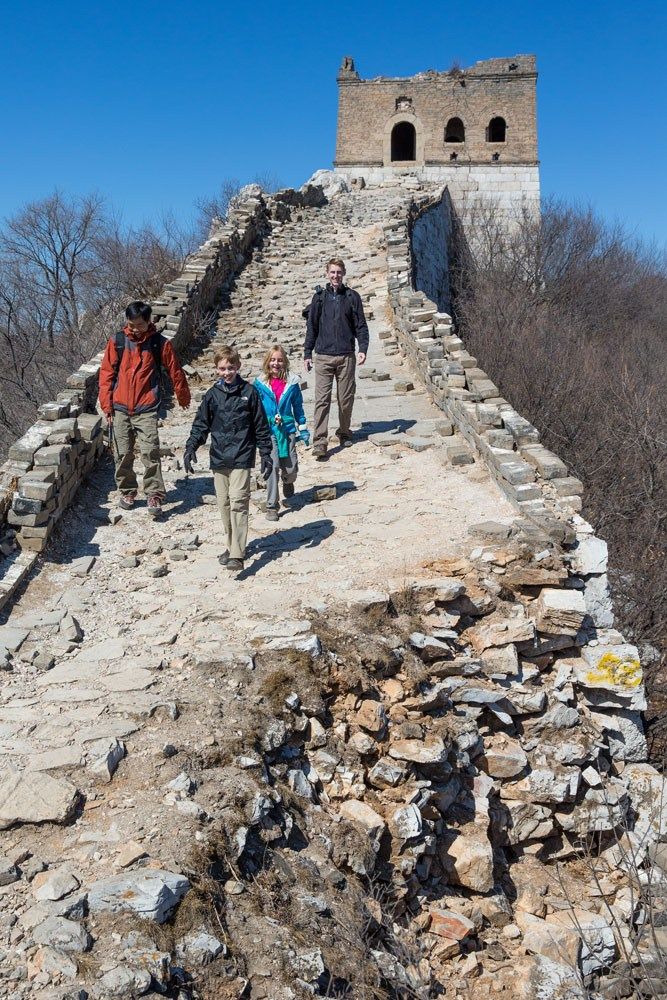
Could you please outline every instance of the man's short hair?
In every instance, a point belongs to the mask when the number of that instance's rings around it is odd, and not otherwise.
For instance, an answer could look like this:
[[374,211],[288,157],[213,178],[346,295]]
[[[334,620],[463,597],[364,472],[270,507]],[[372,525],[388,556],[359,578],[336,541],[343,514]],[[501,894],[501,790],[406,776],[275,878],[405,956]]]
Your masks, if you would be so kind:
[[332,265],[334,265],[342,269],[342,270],[345,275],[346,270],[344,261],[341,258],[335,257],[329,260],[326,266],[327,273],[329,269]]
[[222,346],[214,357],[214,363],[216,367],[221,361],[226,360],[235,367],[240,368],[241,366],[241,359],[238,350],[229,346]]
[[140,318],[146,321],[150,321],[152,313],[151,306],[142,301],[136,300],[129,303],[125,310],[125,315],[128,321],[133,321]]

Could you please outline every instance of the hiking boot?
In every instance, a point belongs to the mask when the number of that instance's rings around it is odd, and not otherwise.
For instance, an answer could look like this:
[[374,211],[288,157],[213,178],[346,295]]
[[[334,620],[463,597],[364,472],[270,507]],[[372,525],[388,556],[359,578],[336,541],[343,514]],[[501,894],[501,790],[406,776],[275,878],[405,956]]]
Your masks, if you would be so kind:
[[266,519],[270,521],[279,521],[279,514],[277,510],[270,508],[266,510]]
[[326,450],[319,449],[321,450],[314,450],[313,455],[316,461],[323,462],[327,460],[327,454]]
[[160,516],[162,512],[162,504],[161,497],[157,495],[153,495],[148,498],[147,505],[147,509],[149,514],[154,517]]
[[347,448],[352,446],[353,440],[351,435],[344,435],[337,431],[336,436],[338,439],[340,447]]
[[125,510],[128,510],[132,509],[136,501],[137,494],[134,492],[130,493],[122,494],[119,504],[120,507]]
[[295,492],[295,487],[293,483],[283,483],[283,495],[285,499],[293,497]]
[[229,561],[230,557],[229,551],[228,550],[218,556],[219,563],[223,566],[227,566]]
[[244,561],[240,559],[236,559],[228,558],[225,567],[228,571],[233,572],[238,572],[243,570],[244,566]]

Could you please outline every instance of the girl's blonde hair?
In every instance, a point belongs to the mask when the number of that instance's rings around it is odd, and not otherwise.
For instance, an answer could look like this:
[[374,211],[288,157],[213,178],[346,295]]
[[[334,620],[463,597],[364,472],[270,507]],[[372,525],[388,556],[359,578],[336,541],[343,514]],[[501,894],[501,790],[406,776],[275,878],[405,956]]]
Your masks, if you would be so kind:
[[262,367],[263,373],[267,379],[270,378],[270,372],[269,365],[272,355],[276,352],[280,353],[282,361],[282,367],[280,377],[285,381],[289,374],[289,361],[287,353],[282,345],[276,344],[270,348],[265,356]]

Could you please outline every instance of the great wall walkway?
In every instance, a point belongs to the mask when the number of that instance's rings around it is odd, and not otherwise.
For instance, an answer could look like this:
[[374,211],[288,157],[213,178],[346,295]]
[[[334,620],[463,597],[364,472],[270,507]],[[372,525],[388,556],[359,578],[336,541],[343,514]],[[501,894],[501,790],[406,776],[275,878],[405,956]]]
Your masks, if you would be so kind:
[[[354,418],[358,441],[352,449],[333,448],[325,466],[302,449],[296,495],[275,525],[267,522],[259,506],[264,491],[253,494],[249,551],[244,572],[235,580],[217,562],[224,547],[204,448],[198,454],[200,473],[186,479],[178,461],[195,412],[172,411],[164,426],[165,469],[169,491],[163,522],[153,523],[142,505],[119,518],[109,462],[93,475],[65,520],[41,570],[16,603],[1,634],[17,652],[17,667],[3,678],[0,708],[0,774],[6,782],[22,772],[24,781],[13,800],[17,819],[41,797],[44,819],[68,812],[74,787],[86,797],[75,826],[18,826],[3,835],[5,857],[31,856],[31,865],[66,871],[83,886],[124,869],[137,856],[159,868],[178,869],[201,837],[201,813],[186,796],[169,795],[168,782],[244,724],[243,696],[237,693],[238,674],[228,669],[265,636],[277,647],[311,635],[308,619],[331,604],[344,605],[358,590],[399,588],[431,575],[427,563],[467,552],[470,524],[512,517],[511,508],[481,466],[448,467],[437,426],[440,415],[420,389],[397,395],[393,379],[411,374],[384,357],[377,332],[386,327],[386,264],[377,223],[359,227],[334,210],[321,210],[303,223],[279,225],[237,284],[209,351],[197,364],[203,390],[213,378],[212,352],[218,343],[235,342],[242,347],[245,375],[257,374],[265,348],[275,340],[294,344],[293,367],[301,371],[302,312],[331,252],[345,253],[350,283],[362,293],[370,316],[371,344],[365,378],[359,378]],[[35,893],[35,883],[9,883],[0,899],[3,915],[16,914],[1,996],[31,996],[59,972],[53,959],[35,963],[30,934],[48,915],[74,913],[69,894],[59,903]],[[69,779],[70,786],[31,787],[32,775]],[[312,374],[304,394],[307,414],[312,414]],[[316,499],[319,487],[330,487],[325,499]],[[57,665],[42,669],[52,656]]]
[[[519,515],[481,462],[452,466],[451,427],[398,353],[385,354],[380,336],[391,329],[385,223],[405,204],[405,193],[386,191],[341,196],[321,209],[292,209],[292,221],[276,222],[230,290],[211,342],[194,363],[192,410],[171,410],[162,432],[167,499],[163,521],[152,522],[143,505],[120,516],[109,460],[100,463],[51,537],[44,559],[0,626],[0,642],[12,652],[0,699],[0,998],[74,1000],[168,996],[177,1000],[291,1000],[314,995],[364,1000],[486,999],[492,993],[519,1000],[584,1000],[593,981],[628,949],[650,968],[654,953],[630,942],[634,905],[617,836],[632,808],[631,848],[645,851],[664,828],[662,780],[645,761],[640,668],[613,628],[589,632],[581,582],[602,573],[598,539],[568,554],[524,515],[543,503],[516,451],[506,447],[510,426],[529,446],[566,496],[572,485],[513,410],[502,428],[491,403],[495,388],[469,357],[450,364],[451,386],[479,387],[478,432],[520,491],[535,489]],[[301,449],[298,486],[276,525],[263,516],[263,489],[253,492],[247,562],[235,579],[217,561],[224,548],[205,447],[194,476],[186,477],[179,463],[198,400],[213,379],[213,352],[223,342],[239,345],[245,375],[257,374],[266,347],[279,340],[292,348],[293,370],[300,372],[304,308],[332,253],[346,257],[349,281],[363,296],[372,335],[368,363],[359,373],[353,448],[333,448],[325,465]],[[573,845],[577,837],[599,837],[595,879]],[[306,375],[306,413],[312,415],[313,375]],[[624,667],[619,674],[601,669],[604,655]]]

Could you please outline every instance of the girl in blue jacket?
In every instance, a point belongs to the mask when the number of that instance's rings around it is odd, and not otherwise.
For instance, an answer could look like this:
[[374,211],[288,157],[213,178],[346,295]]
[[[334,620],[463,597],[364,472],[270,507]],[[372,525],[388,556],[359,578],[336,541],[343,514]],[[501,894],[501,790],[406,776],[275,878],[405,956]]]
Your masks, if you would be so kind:
[[259,393],[271,430],[273,466],[267,481],[267,520],[277,521],[279,516],[279,479],[282,478],[283,496],[287,498],[294,496],[298,467],[296,444],[297,438],[308,444],[309,438],[303,406],[303,399],[298,377],[289,375],[289,360],[285,349],[280,345],[274,345],[266,354],[263,364],[262,375],[256,379],[254,384]]

